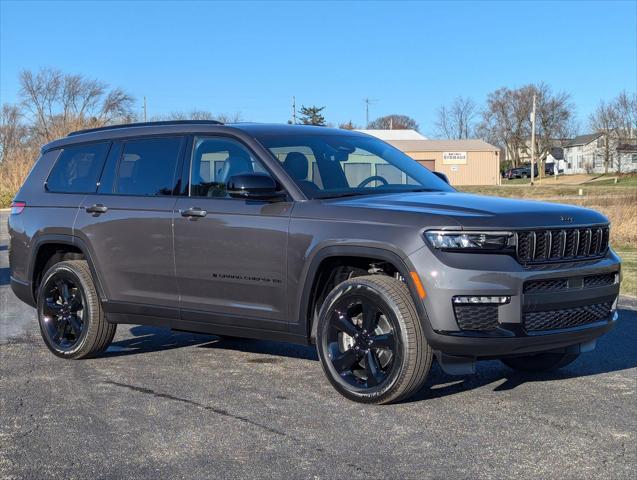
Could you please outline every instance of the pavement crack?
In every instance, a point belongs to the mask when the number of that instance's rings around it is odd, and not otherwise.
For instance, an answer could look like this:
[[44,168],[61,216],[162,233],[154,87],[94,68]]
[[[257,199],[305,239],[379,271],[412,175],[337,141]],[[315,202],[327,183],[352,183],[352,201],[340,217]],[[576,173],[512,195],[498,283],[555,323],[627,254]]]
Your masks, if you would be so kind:
[[102,383],[114,386],[127,389],[135,392],[153,396],[157,398],[165,399],[183,403],[226,417],[231,418],[250,425],[254,426],[270,433],[285,437],[288,435],[284,432],[252,420],[246,417],[230,413],[226,410],[202,404],[198,402],[185,398],[180,397],[165,393],[157,392],[154,390],[148,388],[117,382],[108,380]]

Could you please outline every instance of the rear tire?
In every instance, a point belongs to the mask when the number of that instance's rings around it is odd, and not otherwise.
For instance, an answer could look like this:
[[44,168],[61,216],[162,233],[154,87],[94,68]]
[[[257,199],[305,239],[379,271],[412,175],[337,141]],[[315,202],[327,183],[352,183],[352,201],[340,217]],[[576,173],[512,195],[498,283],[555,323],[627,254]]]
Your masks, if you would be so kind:
[[502,363],[514,370],[526,372],[546,372],[556,370],[566,366],[576,360],[580,354],[552,352],[546,352],[533,355],[507,358],[500,359]]
[[329,293],[322,306],[319,314],[316,345],[321,364],[328,379],[335,389],[350,400],[363,403],[384,404],[405,399],[417,392],[424,383],[432,362],[432,351],[427,342],[409,290],[403,282],[387,276],[372,275],[353,278],[340,283]]
[[40,330],[46,346],[56,355],[62,358],[77,359],[93,356],[103,352],[111,344],[117,326],[106,321],[88,264],[83,260],[71,260],[55,263],[44,275],[38,293],[37,307]]

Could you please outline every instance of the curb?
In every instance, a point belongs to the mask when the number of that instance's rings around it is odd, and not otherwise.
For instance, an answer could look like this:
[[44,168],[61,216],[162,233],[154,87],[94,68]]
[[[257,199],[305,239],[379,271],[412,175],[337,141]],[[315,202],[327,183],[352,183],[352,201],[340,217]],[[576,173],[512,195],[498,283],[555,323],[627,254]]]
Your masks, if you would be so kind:
[[620,307],[627,308],[631,310],[637,310],[637,297],[625,295],[620,295],[618,303],[619,308]]

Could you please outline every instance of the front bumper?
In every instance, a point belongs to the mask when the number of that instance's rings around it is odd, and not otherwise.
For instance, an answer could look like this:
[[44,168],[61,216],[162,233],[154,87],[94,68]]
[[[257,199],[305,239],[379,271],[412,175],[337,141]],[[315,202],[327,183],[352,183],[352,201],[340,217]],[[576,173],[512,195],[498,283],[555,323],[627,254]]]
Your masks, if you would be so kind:
[[[620,260],[610,249],[606,257],[596,260],[525,267],[508,255],[440,252],[425,246],[411,255],[409,260],[422,282],[427,295],[421,303],[424,326],[429,343],[434,350],[449,355],[477,358],[492,358],[563,349],[580,344],[589,344],[614,326],[620,278]],[[460,328],[452,300],[456,296],[510,296],[508,303],[496,307],[496,327],[484,331]],[[548,318],[560,316],[560,312],[584,310],[597,305],[605,305],[607,315],[574,327],[566,321],[566,328],[555,322],[555,328],[531,329],[528,315],[540,315]],[[541,292],[524,290],[525,281],[563,279],[566,286],[558,291]],[[615,281],[601,286],[584,284],[583,278],[615,273]]]

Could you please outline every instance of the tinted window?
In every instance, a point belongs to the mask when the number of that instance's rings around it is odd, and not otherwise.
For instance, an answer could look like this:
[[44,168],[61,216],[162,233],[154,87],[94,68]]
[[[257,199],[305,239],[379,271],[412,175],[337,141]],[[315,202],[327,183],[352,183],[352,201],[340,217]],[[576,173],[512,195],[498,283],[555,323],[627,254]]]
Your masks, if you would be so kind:
[[246,173],[267,173],[260,163],[256,160],[249,150],[240,143],[231,139],[219,137],[196,137],[193,146],[190,179],[190,196],[223,198],[227,196],[226,187],[227,182],[231,176]]
[[263,145],[281,162],[283,167],[304,193],[311,198],[325,198],[346,195],[358,195],[413,191],[454,191],[451,187],[423,166],[395,148],[380,140],[369,136],[349,134],[327,134],[309,135],[265,135],[258,138]]
[[172,195],[175,184],[175,174],[182,142],[182,137],[174,137],[170,138],[149,138],[129,141],[124,144],[119,164],[115,192],[119,194],[152,196],[161,195]]
[[98,181],[110,143],[100,143],[98,144],[93,144],[67,147],[63,150],[51,172],[46,185],[48,190],[52,192],[71,193],[92,193],[96,191]]

